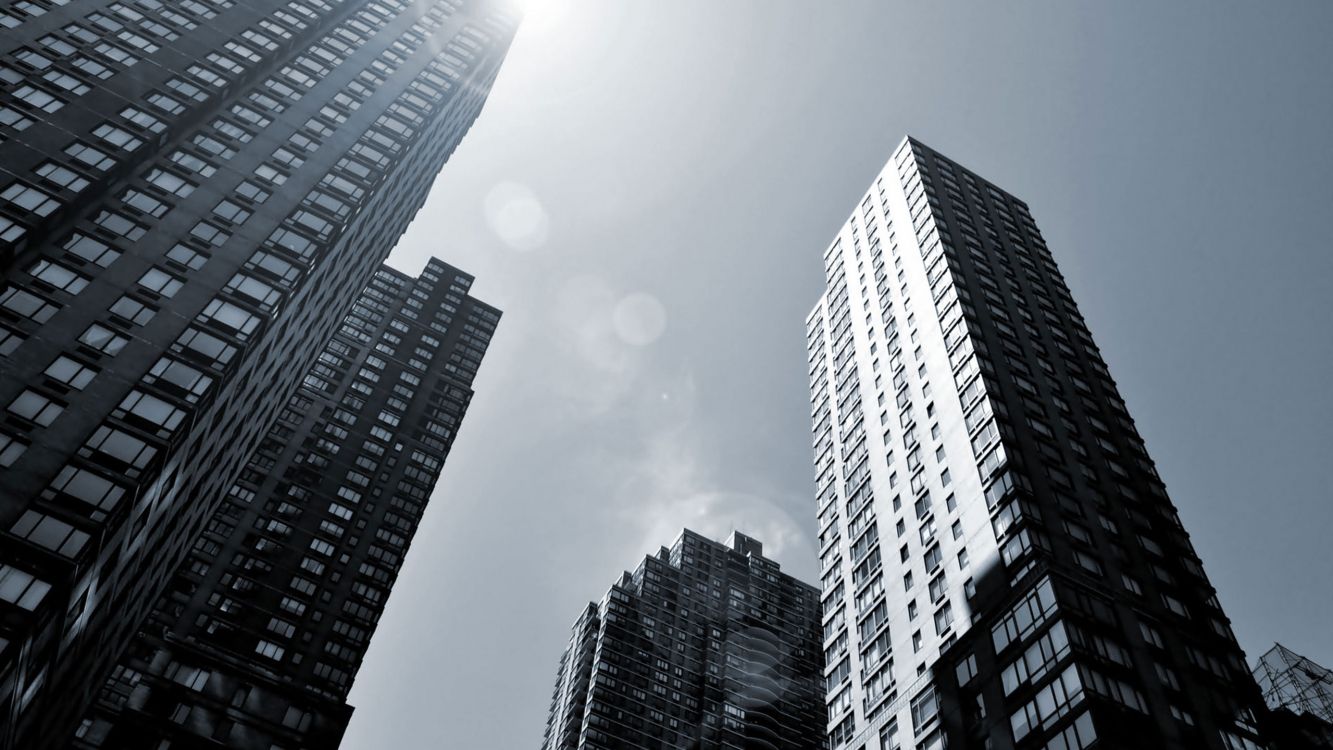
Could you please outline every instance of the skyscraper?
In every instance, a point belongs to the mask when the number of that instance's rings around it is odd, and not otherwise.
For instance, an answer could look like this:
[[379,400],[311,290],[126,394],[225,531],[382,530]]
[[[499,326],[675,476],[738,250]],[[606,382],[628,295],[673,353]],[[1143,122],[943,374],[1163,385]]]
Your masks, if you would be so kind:
[[1261,703],[1236,641],[1165,489],[1026,204],[910,137],[902,142],[824,254],[828,288],[807,321],[821,549],[830,749],[961,748],[1148,748],[1237,750],[1258,747],[1253,718]]
[[467,294],[472,278],[434,259],[417,280],[383,267],[362,293],[232,487],[98,697],[92,714],[78,730],[77,748],[157,748],[164,739],[174,747],[213,739],[230,748],[336,748],[351,714],[346,696],[472,395],[471,383],[500,315]]
[[736,532],[722,545],[686,529],[671,546],[645,558],[633,574],[626,572],[599,603],[591,603],[575,623],[568,650],[562,655],[542,750],[664,748],[806,750],[820,746],[824,723],[821,696],[817,589],[780,572],[778,564],[762,556],[761,542]]
[[0,747],[40,748],[66,735],[99,681],[134,632],[318,351],[422,203],[434,177],[478,114],[516,27],[515,17],[480,0],[264,0],[253,2],[182,0],[33,0],[0,9],[5,48],[0,58],[0,323],[0,530],[0,717]]

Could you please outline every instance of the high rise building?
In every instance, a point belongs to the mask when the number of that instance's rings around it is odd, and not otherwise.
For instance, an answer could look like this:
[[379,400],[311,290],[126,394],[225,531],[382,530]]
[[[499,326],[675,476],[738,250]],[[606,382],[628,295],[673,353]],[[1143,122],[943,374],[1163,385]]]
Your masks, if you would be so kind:
[[626,572],[599,603],[590,603],[574,625],[569,646],[561,659],[542,750],[665,748],[803,750],[820,747],[824,727],[819,636],[819,594],[815,588],[781,572],[777,563],[763,557],[759,541],[735,532],[724,545],[687,530],[671,546],[645,558],[633,574]]
[[481,0],[31,0],[0,7],[0,258],[0,357],[0,718],[0,748],[42,748],[64,736],[191,546],[324,343],[423,202],[431,182],[478,114],[516,28],[516,17]]
[[115,668],[78,732],[74,747],[125,750],[191,746],[336,748],[351,713],[346,696],[472,395],[471,384],[500,314],[467,294],[472,278],[434,259],[417,280],[383,267],[367,286],[226,495],[145,625]]
[[831,749],[962,748],[1140,748],[1234,750],[1259,747],[1253,720],[1262,703],[1224,613],[1095,344],[1025,203],[910,137],[902,142],[824,254],[828,288],[807,321],[817,484]]
[[1275,750],[1333,750],[1333,671],[1276,643],[1256,664],[1253,674],[1262,692],[1268,711],[1265,730]]

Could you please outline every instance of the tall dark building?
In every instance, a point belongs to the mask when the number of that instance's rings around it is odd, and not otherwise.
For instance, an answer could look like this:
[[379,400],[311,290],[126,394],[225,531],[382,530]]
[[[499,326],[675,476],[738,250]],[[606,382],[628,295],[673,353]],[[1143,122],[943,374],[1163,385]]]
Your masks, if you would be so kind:
[[421,205],[433,179],[480,111],[516,27],[515,17],[480,0],[32,0],[0,8],[0,263],[5,279],[0,291],[0,534],[0,748],[43,748],[66,737],[95,688],[154,603],[340,319]]
[[736,532],[722,545],[686,529],[672,546],[646,558],[633,574],[626,572],[599,603],[591,603],[574,625],[570,645],[561,659],[542,750],[620,750],[665,748],[803,750],[820,747],[824,720],[821,700],[818,590],[781,572],[777,563],[763,557],[760,542]]
[[172,747],[336,748],[351,715],[346,696],[472,395],[471,383],[498,320],[499,312],[467,295],[472,278],[434,259],[417,280],[383,267],[367,286],[215,512],[143,628],[115,668],[77,734],[74,748],[157,749],[164,740]]
[[1263,705],[1225,615],[1105,364],[1025,203],[910,137],[902,142],[824,254],[828,289],[807,322],[822,565],[829,747],[874,750],[905,748],[1135,748],[1239,750],[1259,747],[1254,718]]

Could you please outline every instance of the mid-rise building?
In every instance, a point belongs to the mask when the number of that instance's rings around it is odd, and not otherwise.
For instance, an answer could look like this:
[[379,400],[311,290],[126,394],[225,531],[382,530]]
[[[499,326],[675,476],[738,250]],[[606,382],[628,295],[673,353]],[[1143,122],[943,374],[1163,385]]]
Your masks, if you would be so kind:
[[589,604],[575,624],[568,649],[561,659],[542,750],[624,750],[665,748],[803,750],[821,747],[824,723],[819,640],[819,598],[817,589],[781,572],[778,563],[763,557],[761,542],[736,532],[724,545],[687,530],[671,546],[645,558],[633,573],[625,572],[600,601]]
[[482,108],[518,22],[513,14],[482,0],[30,0],[0,9],[0,376],[0,748],[42,749],[67,737],[97,686],[154,603],[319,351],[425,199],[429,186]]
[[1276,643],[1257,662],[1253,673],[1269,710],[1265,729],[1276,750],[1333,750],[1333,671]]
[[383,267],[367,286],[222,501],[140,633],[113,670],[72,746],[126,750],[198,746],[336,748],[352,712],[345,699],[471,398],[471,384],[500,314],[467,294],[472,278],[434,259],[416,280]]
[[824,253],[827,289],[808,319],[809,366],[820,536],[830,749],[985,748],[1240,750],[1260,747],[1254,721],[1262,702],[1224,613],[1119,393],[1026,204],[913,138],[903,140]]

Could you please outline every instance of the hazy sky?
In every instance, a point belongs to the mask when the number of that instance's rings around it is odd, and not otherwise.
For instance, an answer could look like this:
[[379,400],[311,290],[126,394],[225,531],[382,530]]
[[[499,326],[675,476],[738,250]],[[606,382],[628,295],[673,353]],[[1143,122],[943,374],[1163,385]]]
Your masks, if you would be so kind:
[[822,289],[821,253],[903,134],[910,133],[1027,201],[1128,403],[1251,661],[1276,640],[1333,667],[1333,510],[1329,480],[1333,361],[1333,187],[1333,3],[910,3],[796,0],[568,0],[539,3],[520,32],[488,103],[391,262],[415,274],[432,253],[478,276],[473,292],[506,312],[476,384],[478,392],[351,695],[357,709],[344,747],[350,750],[465,748],[516,750],[539,746],[559,656],[582,606],[686,525],[721,538],[735,526],[757,536],[789,572],[814,580],[817,569],[803,321]]

